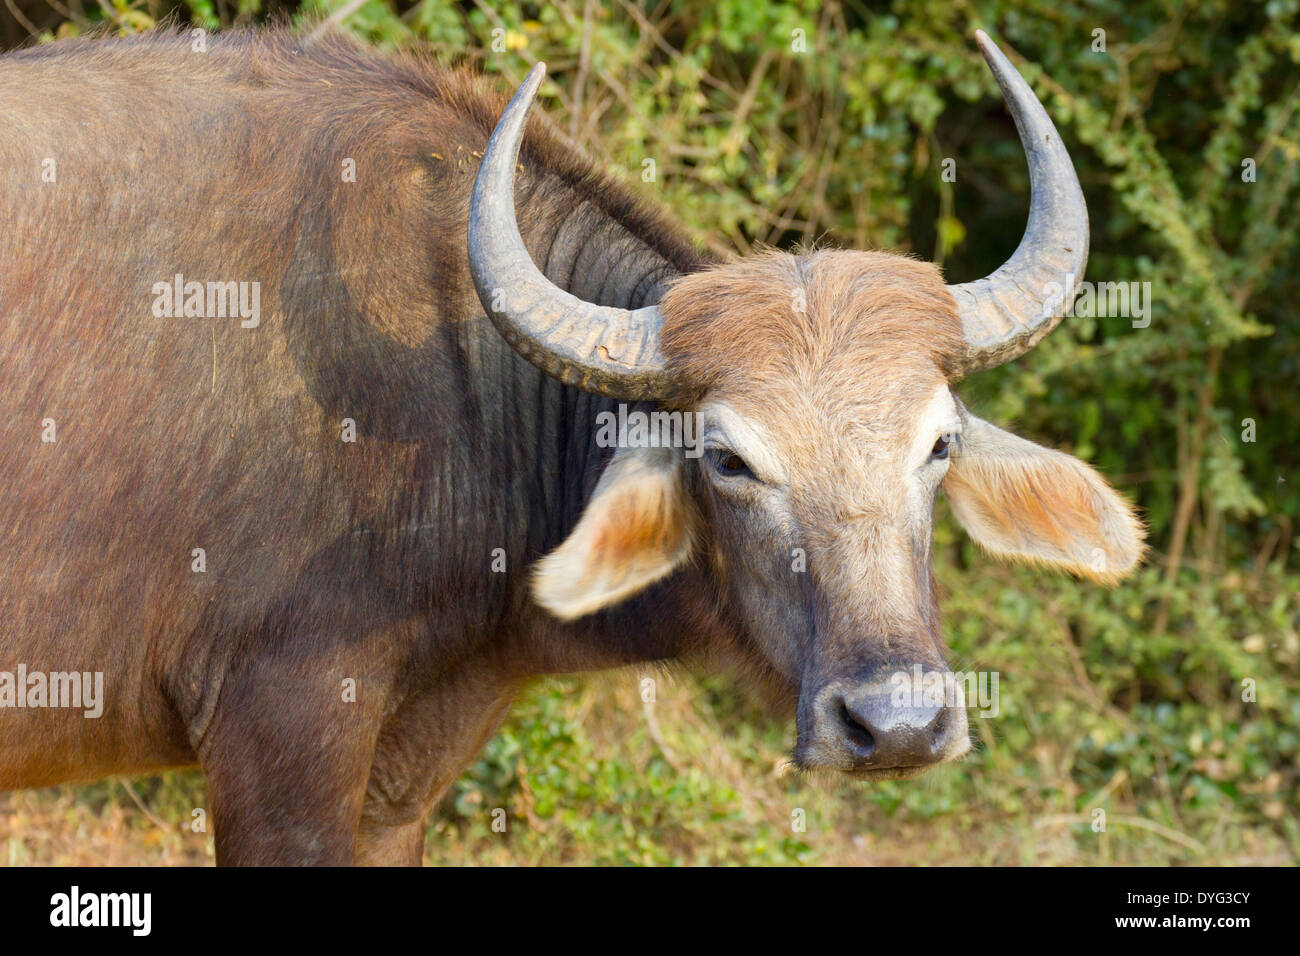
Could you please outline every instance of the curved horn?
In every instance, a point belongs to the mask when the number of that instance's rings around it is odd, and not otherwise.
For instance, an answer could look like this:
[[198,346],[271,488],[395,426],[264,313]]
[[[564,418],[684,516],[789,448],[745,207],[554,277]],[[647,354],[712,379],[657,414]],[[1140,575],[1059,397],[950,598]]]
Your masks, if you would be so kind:
[[468,224],[468,250],[471,276],[485,311],[508,344],[539,369],[569,385],[608,396],[630,400],[665,397],[669,385],[658,346],[661,319],[656,306],[628,310],[587,303],[553,284],[534,264],[520,234],[515,212],[514,174],[528,111],[545,75],[545,64],[537,63],[511,99],[489,140],[472,192]]
[[960,364],[961,371],[975,371],[1000,365],[1025,353],[1056,327],[1073,300],[1087,262],[1089,234],[1087,207],[1070,158],[1053,123],[1027,83],[982,30],[976,32],[977,40],[1010,109],[1027,157],[1032,191],[1028,222],[1022,240],[1009,260],[984,279],[947,287],[957,302],[968,350]]

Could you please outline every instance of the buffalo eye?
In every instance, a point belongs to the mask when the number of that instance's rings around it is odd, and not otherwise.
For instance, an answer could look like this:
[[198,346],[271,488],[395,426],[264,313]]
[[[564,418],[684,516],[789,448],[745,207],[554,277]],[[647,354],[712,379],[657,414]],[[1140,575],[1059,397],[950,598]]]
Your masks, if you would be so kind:
[[751,479],[755,478],[754,474],[742,457],[728,449],[709,449],[708,456],[711,467],[720,475],[724,477],[742,477]]
[[949,458],[950,439],[946,436],[941,435],[936,441],[931,453],[931,460],[945,460]]

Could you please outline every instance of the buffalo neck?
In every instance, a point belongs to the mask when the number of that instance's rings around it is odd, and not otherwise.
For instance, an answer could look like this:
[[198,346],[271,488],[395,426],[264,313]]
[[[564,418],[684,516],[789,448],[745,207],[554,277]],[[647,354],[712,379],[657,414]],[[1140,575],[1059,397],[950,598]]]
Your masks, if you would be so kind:
[[[462,328],[461,354],[474,362],[467,375],[479,424],[479,437],[488,442],[483,463],[502,498],[497,515],[504,538],[519,544],[507,558],[525,566],[559,545],[576,525],[613,450],[597,445],[599,414],[619,411],[620,400],[586,393],[546,376],[512,350],[483,315]],[[677,272],[668,256],[635,236],[590,201],[569,202],[551,218],[533,215],[520,226],[526,245],[547,278],[575,296],[597,304],[632,309],[654,304]],[[545,617],[542,611],[530,605],[525,617],[543,621],[543,628],[562,627],[574,641],[564,644],[577,652],[572,659],[539,662],[539,670],[565,670],[678,656],[684,631],[670,613],[644,614],[644,602],[655,601],[657,593],[679,587],[670,581],[612,610],[564,626]],[[528,595],[517,590],[507,598],[512,606],[528,605]],[[527,575],[509,576],[523,585]]]

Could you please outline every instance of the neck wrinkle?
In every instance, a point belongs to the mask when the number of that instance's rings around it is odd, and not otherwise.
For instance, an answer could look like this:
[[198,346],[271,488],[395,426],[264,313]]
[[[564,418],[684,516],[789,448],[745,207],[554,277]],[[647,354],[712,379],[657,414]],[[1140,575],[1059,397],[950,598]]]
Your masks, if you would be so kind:
[[[512,381],[508,389],[518,418],[512,425],[515,474],[524,473],[532,493],[520,518],[531,554],[542,554],[558,546],[576,525],[613,450],[597,446],[597,417],[603,412],[617,413],[621,400],[588,394],[530,370]],[[609,307],[635,309],[655,304],[678,273],[669,257],[641,239],[591,201],[569,193],[570,203],[534,220],[536,231],[524,238],[543,274],[556,286],[584,300]],[[583,666],[611,666],[678,657],[692,631],[684,625],[685,616],[655,603],[665,585],[657,584],[604,615],[594,615],[566,628],[566,640],[579,642],[578,651],[592,655]],[[696,586],[690,594],[681,594],[668,606],[685,605],[692,594],[705,592]],[[612,648],[622,655],[619,660],[595,661]],[[707,616],[697,608],[696,628]]]
[[541,271],[557,286],[586,301],[605,306],[634,309],[657,303],[667,281],[677,275],[668,260],[588,200],[584,200],[560,215],[551,236]]
[[[537,264],[552,283],[581,299],[605,306],[634,309],[657,303],[668,281],[678,275],[668,260],[589,199],[581,199],[554,214],[549,240],[538,244]],[[597,415],[617,411],[620,401],[552,383],[554,387],[543,390],[538,409],[538,432],[554,434],[558,447],[538,457],[539,468],[559,467],[554,479],[560,486],[552,500],[547,522],[553,535],[558,524],[566,534],[581,513],[612,449],[596,447]]]
[[[520,496],[519,505],[528,500],[526,521],[532,546],[542,552],[558,545],[577,522],[613,449],[596,446],[598,414],[617,411],[621,400],[588,394],[531,371],[507,380],[509,385],[486,400],[510,406],[508,431],[514,435],[516,481],[532,489],[531,494]],[[634,309],[657,303],[667,284],[678,274],[668,257],[643,240],[594,202],[572,191],[536,188],[531,219],[523,221],[525,243],[542,273],[556,286],[584,300],[609,307]]]

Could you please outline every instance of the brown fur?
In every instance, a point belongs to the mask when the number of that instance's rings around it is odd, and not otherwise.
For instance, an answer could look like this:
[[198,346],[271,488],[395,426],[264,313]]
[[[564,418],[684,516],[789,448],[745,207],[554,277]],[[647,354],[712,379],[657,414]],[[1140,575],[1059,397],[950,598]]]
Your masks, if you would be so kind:
[[[379,56],[341,38],[234,32],[211,37],[207,54],[192,53],[187,35],[60,42],[0,58],[0,180],[0,413],[3,666],[104,672],[107,699],[102,719],[54,709],[0,712],[0,789],[202,764],[210,779],[219,862],[342,862],[369,858],[419,822],[529,676],[673,655],[692,628],[646,629],[614,642],[567,633],[528,598],[526,569],[538,553],[559,543],[582,499],[586,457],[562,458],[557,412],[577,402],[510,352],[487,324],[466,270],[466,209],[479,157],[506,98],[500,85],[413,55]],[[524,240],[538,251],[579,205],[675,273],[703,263],[677,228],[552,137],[540,119],[529,126],[519,179]],[[155,319],[151,285],[177,272],[190,279],[260,281],[262,325],[250,330],[229,319]],[[506,549],[511,576],[488,572],[491,548]],[[358,704],[340,702],[342,679],[358,681]],[[357,421],[358,443],[339,441],[343,417]],[[207,549],[207,572],[190,571],[194,547]],[[40,442],[44,418],[56,420],[57,443]],[[357,183],[342,182],[342,159],[357,161]],[[44,159],[57,161],[57,181],[41,182]]]
[[852,388],[864,369],[874,369],[873,378],[889,379],[891,363],[925,361],[949,372],[963,347],[961,323],[938,268],[932,264],[891,253],[823,250],[801,255],[772,250],[684,277],[672,285],[661,304],[664,315],[662,347],[670,368],[695,394],[778,379],[809,381],[823,373],[837,376],[825,385]]

